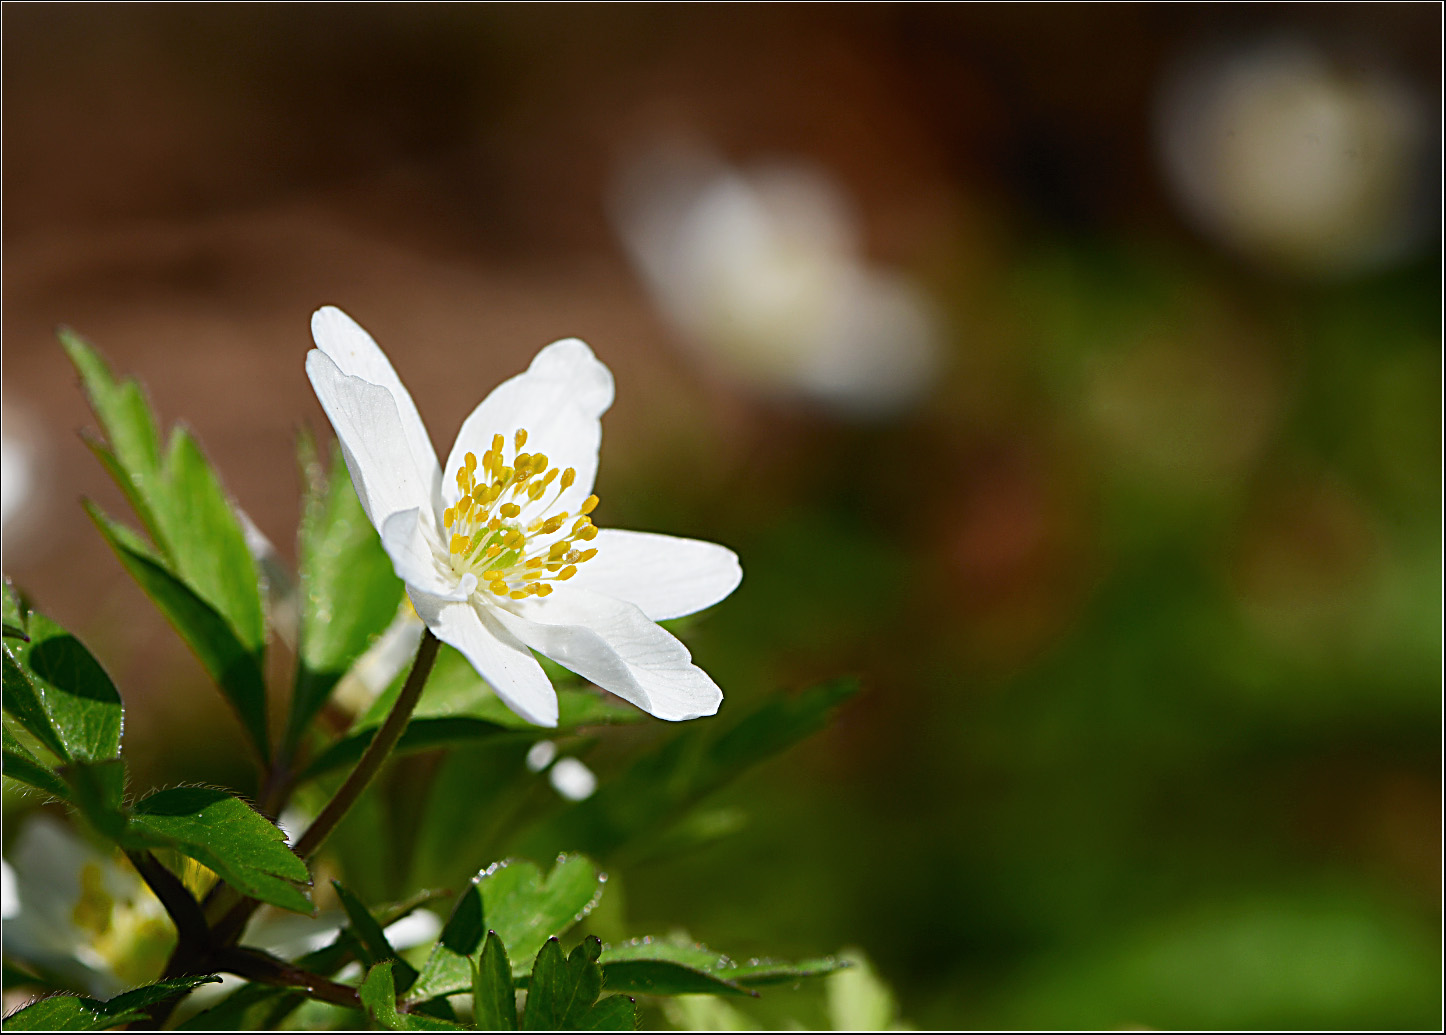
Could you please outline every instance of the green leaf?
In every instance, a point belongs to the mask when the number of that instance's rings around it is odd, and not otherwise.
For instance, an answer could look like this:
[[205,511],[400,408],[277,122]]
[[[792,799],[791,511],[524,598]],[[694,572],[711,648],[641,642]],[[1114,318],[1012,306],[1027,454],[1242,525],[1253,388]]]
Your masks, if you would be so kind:
[[69,799],[97,832],[110,839],[119,841],[123,838],[128,816],[122,805],[127,771],[121,758],[92,763],[77,762],[63,768],[59,773],[69,786]]
[[589,1012],[580,1028],[584,1030],[625,1031],[637,1030],[639,1023],[637,1003],[632,997],[624,995],[610,995],[599,1000]]
[[168,570],[164,563],[129,529],[114,522],[88,501],[85,508],[123,565],[190,646],[236,712],[262,759],[268,757],[265,684],[259,655],[249,650],[236,636],[231,627],[219,613]]
[[602,879],[593,863],[583,855],[561,856],[544,881],[539,868],[531,862],[509,860],[489,867],[478,879],[487,927],[502,939],[509,959],[525,968],[549,938],[563,934],[590,912],[602,895]]
[[241,800],[215,788],[187,787],[159,791],[136,803],[125,837],[132,847],[170,847],[204,864],[242,893],[279,907],[309,915],[314,911],[304,888],[311,882],[306,864],[289,849],[280,830]]
[[135,380],[118,383],[99,353],[72,332],[63,329],[59,338],[80,374],[86,394],[111,447],[91,446],[125,493],[173,572],[226,620],[239,640],[258,655],[264,648],[265,630],[257,569],[240,524],[219,481],[191,434],[184,427],[174,430],[163,458],[155,418]]
[[416,970],[400,957],[387,940],[382,926],[358,899],[338,881],[333,880],[333,884],[350,921],[351,930],[361,945],[363,952],[362,961],[368,965],[387,959],[397,960],[393,973],[398,990],[404,992],[412,986],[418,975]]
[[523,854],[541,858],[564,844],[604,857],[629,844],[665,830],[693,805],[750,768],[825,727],[839,706],[857,692],[858,681],[847,677],[818,685],[800,694],[772,698],[719,736],[709,726],[685,730],[653,754],[638,761],[620,778],[604,783],[591,797],[557,813],[527,834],[518,848]]
[[656,995],[752,995],[757,987],[827,974],[849,966],[848,962],[829,957],[791,963],[764,959],[737,965],[727,957],[698,944],[665,939],[644,938],[604,948],[600,961],[608,990]]
[[29,642],[12,639],[4,642],[4,684],[5,706],[33,736],[63,759],[96,760],[116,757],[119,752],[122,723],[122,703],[113,683],[98,662],[75,637],[43,615],[32,612],[26,624]]
[[163,981],[129,991],[104,1002],[87,997],[64,994],[48,997],[24,1007],[5,1017],[3,1023],[4,1030],[51,1030],[84,1031],[103,1030],[147,1019],[146,1008],[185,993],[202,984],[221,981],[217,975],[205,975]]
[[10,578],[6,575],[3,579],[3,638],[29,639],[26,629],[29,610],[15,590]]
[[489,932],[475,969],[473,987],[474,1025],[478,1030],[517,1031],[516,995],[509,962],[503,942],[494,932]]
[[68,790],[63,782],[50,767],[42,762],[14,736],[7,724],[3,729],[3,739],[4,775],[33,787],[62,800],[70,798]]
[[92,348],[72,332],[61,331],[61,342],[80,374],[86,394],[111,446],[89,442],[94,453],[125,493],[157,548],[155,554],[87,504],[88,510],[127,569],[188,642],[237,709],[263,760],[269,758],[264,692],[256,694],[250,670],[260,679],[265,646],[265,625],[258,572],[241,524],[219,481],[193,437],[183,428],[175,429],[163,457],[155,420],[136,382],[117,383],[106,364]]
[[532,970],[523,1025],[525,1030],[631,1030],[636,1027],[636,1006],[625,996],[612,996],[597,1002],[603,986],[603,974],[597,963],[602,944],[595,936],[589,936],[564,960],[557,938],[549,938],[538,954]]
[[464,1030],[461,1025],[424,1015],[398,1013],[393,975],[394,960],[385,960],[373,966],[358,991],[363,1004],[376,1023],[388,1030]]
[[144,520],[148,520],[146,500],[152,491],[151,484],[160,477],[161,463],[159,436],[149,407],[137,383],[129,380],[118,385],[107,365],[95,350],[71,330],[63,328],[58,332],[61,343],[80,375],[87,397],[109,440],[114,461],[122,476],[116,480]]
[[301,614],[298,674],[285,739],[288,753],[345,672],[392,620],[402,598],[403,586],[359,502],[339,450],[333,451],[329,475],[323,475],[310,438],[298,444],[307,489],[300,534]]
[[243,529],[219,481],[190,432],[178,427],[172,434],[167,452],[164,500],[153,494],[151,502],[164,542],[160,544],[184,582],[223,617],[245,647],[259,657],[265,649],[265,629],[259,575]]
[[412,998],[423,1001],[465,989],[472,976],[472,964],[468,957],[476,952],[484,931],[482,895],[474,880],[462,894],[451,916],[443,928],[439,940],[411,991]]

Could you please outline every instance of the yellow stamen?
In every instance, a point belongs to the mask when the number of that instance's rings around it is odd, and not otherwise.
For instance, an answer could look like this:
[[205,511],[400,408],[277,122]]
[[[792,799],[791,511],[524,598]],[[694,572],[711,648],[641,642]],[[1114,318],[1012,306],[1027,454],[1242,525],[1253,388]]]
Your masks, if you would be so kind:
[[568,489],[574,482],[576,478],[576,471],[572,468],[567,468],[563,473],[561,479],[561,488],[564,490]]
[[558,573],[557,578],[560,580],[565,580],[569,579],[575,575],[578,569],[573,565],[569,565],[560,572]]
[[524,429],[518,429],[515,434],[515,448],[519,451],[525,444],[528,437],[528,432]]

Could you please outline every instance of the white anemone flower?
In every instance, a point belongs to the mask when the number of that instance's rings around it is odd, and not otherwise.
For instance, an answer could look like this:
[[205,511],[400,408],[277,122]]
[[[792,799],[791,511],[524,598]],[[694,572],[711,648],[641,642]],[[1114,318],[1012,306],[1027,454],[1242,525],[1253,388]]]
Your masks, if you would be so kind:
[[383,352],[363,329],[338,308],[324,307],[313,314],[312,329],[317,348],[307,354],[306,371],[338,438],[357,493],[421,619],[438,639],[458,649],[512,711],[538,726],[557,725],[557,697],[533,650],[659,718],[677,721],[715,714],[723,694],[678,640],[655,623],[702,610],[729,595],[742,579],[736,554],[717,544],[656,534],[598,528],[589,517],[599,500],[592,492],[601,435],[600,418],[614,399],[613,376],[582,341],[566,338],[542,349],[525,372],[498,385],[464,421],[443,472],[417,408]]

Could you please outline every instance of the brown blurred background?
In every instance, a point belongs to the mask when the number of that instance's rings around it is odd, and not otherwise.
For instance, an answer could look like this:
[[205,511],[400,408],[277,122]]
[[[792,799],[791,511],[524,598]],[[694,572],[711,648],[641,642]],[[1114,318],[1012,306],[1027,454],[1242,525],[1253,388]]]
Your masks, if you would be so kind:
[[[716,538],[738,548],[748,577],[737,599],[700,624],[696,650],[737,700],[842,671],[862,671],[869,689],[838,729],[751,789],[794,788],[737,845],[629,900],[644,918],[706,880],[712,897],[755,903],[730,921],[724,900],[679,916],[697,932],[766,939],[783,916],[806,952],[854,939],[877,958],[916,1024],[1429,1024],[1439,909],[1439,7],[1435,5],[884,6],[6,5],[4,21],[4,393],[6,432],[30,474],[21,505],[7,443],[5,571],[108,664],[128,701],[127,741],[145,780],[245,780],[240,760],[213,749],[234,732],[197,666],[109,556],[77,500],[125,507],[75,433],[93,423],[52,330],[67,323],[145,385],[163,420],[191,425],[237,501],[288,560],[295,557],[297,427],[330,434],[302,371],[312,309],[340,304],[387,349],[443,451],[471,406],[551,339],[583,336],[618,377],[599,483],[607,523]],[[646,274],[619,185],[642,155],[678,139],[699,143],[720,169],[804,163],[853,209],[857,261],[905,277],[933,315],[927,378],[906,400],[867,414],[737,366]],[[1300,141],[1364,140],[1365,187],[1303,177],[1277,186],[1295,151],[1198,174],[1226,146],[1189,120],[1275,75],[1288,84],[1256,104],[1263,139],[1307,111]],[[1299,996],[1224,983],[1235,1014],[1170,991],[1176,971],[1199,978],[1259,916],[1287,917],[1261,937],[1274,967],[1305,945],[1386,947],[1280,980]],[[762,869],[811,895],[769,898]],[[1358,999],[1329,1000],[1342,980]]]

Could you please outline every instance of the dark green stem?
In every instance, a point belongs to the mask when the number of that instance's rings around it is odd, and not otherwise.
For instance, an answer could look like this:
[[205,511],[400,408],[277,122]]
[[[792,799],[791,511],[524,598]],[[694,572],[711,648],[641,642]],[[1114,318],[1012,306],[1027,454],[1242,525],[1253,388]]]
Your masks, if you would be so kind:
[[[441,643],[429,629],[424,634],[410,674],[386,719],[350,775],[294,846],[296,853],[307,860],[318,850],[376,775],[405,730],[434,664]],[[230,944],[238,938],[247,920],[260,903],[249,898],[237,904],[218,921],[213,929],[213,935],[220,944]]]
[[397,699],[383,724],[348,778],[296,844],[294,851],[304,859],[309,859],[319,848],[376,775],[406,728],[436,659],[440,642],[428,628],[424,633],[413,667]]

